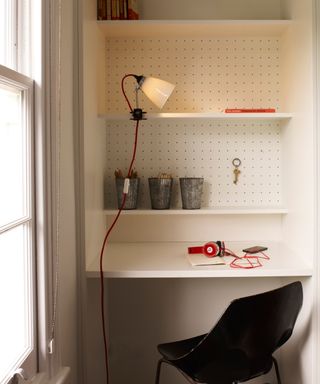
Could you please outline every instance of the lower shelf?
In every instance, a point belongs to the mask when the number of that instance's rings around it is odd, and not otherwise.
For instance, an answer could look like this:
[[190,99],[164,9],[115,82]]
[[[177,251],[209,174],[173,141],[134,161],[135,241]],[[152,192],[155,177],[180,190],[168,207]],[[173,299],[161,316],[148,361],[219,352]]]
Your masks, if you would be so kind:
[[[283,207],[219,207],[215,208],[211,208],[191,209],[166,209],[162,210],[150,209],[143,209],[123,210],[121,214],[130,215],[261,215],[259,214],[266,215],[277,214],[282,215],[288,213],[288,209]],[[110,210],[105,210],[106,215],[111,216],[118,214],[118,210],[112,209]]]
[[[230,267],[229,264],[233,259],[232,257],[225,257],[226,265],[221,265],[201,266],[193,267],[188,260],[187,255],[187,248],[192,245],[201,245],[201,244],[181,242],[141,242],[139,243],[109,243],[106,248],[103,262],[104,276],[110,278],[193,278],[226,277],[275,277],[308,276],[312,276],[312,266],[307,263],[303,258],[296,255],[279,243],[258,243],[268,247],[267,253],[271,260],[262,260],[263,267],[251,269],[235,269]],[[247,241],[245,242],[227,242],[225,246],[237,254],[242,255],[241,249],[258,244]],[[97,257],[92,264],[88,266],[86,274],[88,278],[95,278],[99,277],[99,260]]]

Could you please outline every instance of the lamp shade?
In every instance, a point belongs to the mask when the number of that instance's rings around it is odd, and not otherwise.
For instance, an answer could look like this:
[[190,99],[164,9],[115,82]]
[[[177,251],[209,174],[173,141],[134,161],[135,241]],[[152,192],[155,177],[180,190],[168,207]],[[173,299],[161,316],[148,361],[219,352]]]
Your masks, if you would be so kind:
[[146,77],[142,76],[141,80],[139,82],[139,87],[143,92],[155,105],[161,109],[164,105],[175,87],[175,85],[163,80],[157,78],[151,77]]

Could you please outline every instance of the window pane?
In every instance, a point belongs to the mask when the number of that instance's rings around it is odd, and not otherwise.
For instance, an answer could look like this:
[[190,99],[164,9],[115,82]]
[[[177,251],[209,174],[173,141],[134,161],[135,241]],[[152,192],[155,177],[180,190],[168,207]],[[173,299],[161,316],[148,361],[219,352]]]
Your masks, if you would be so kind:
[[27,196],[28,194],[26,182],[27,171],[29,162],[27,158],[27,137],[26,133],[27,125],[24,119],[24,111],[22,99],[24,92],[4,85],[0,83],[0,105],[2,106],[0,117],[0,173],[1,177],[0,200],[0,227],[27,215]]
[[1,260],[0,277],[0,303],[1,307],[0,328],[0,383],[6,382],[7,376],[14,368],[18,367],[31,350],[33,346],[33,321],[32,310],[33,306],[32,289],[31,281],[32,277],[31,241],[31,224],[27,223],[19,226],[0,235],[0,256]]
[[16,0],[0,0],[0,64],[8,67],[12,69],[17,69],[17,42],[16,33],[17,29],[16,8]]

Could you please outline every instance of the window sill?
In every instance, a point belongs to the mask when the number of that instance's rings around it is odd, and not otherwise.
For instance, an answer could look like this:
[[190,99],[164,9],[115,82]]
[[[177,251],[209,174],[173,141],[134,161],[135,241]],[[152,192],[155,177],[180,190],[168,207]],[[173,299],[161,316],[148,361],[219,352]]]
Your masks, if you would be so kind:
[[70,367],[61,367],[59,371],[53,378],[49,379],[45,373],[40,373],[35,376],[30,382],[30,384],[68,384],[69,382],[70,371]]

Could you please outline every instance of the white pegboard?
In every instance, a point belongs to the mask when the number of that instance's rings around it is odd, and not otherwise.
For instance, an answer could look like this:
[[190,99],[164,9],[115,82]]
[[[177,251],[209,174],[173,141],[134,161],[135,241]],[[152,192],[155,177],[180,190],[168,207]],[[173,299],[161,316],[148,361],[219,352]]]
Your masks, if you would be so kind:
[[[166,105],[163,111],[178,112],[220,112],[226,108],[263,108],[272,107],[280,110],[281,106],[280,97],[279,39],[275,37],[244,37],[240,38],[196,38],[192,39],[174,38],[168,39],[144,38],[114,38],[106,39],[106,112],[122,112],[127,110],[127,106],[121,93],[120,83],[123,75],[129,73],[150,75],[164,79],[176,84],[176,89]],[[141,105],[149,112],[155,112],[159,111],[141,94]],[[134,81],[127,79],[126,88],[132,101],[134,99],[132,92],[134,85]]]
[[[279,39],[275,37],[251,37],[230,38],[161,38],[114,38],[106,39],[106,112],[124,113],[129,111],[120,88],[122,76],[129,73],[150,75],[164,79],[176,84],[174,92],[164,108],[164,112],[220,112],[227,108],[264,108],[271,107],[281,110],[280,90]],[[173,207],[181,207],[178,178],[184,176],[201,176],[205,178],[202,206],[216,207],[257,206],[282,206],[281,185],[280,123],[276,121],[256,120],[215,120],[199,119],[171,120],[143,120],[140,129],[136,168],[141,177],[141,189],[139,207],[144,208],[150,207],[147,178],[162,172],[171,173],[175,178],[173,194]],[[107,122],[106,169],[106,207],[115,207],[114,169],[119,168],[126,170],[130,162],[133,143],[134,125],[133,121]],[[236,157],[241,159],[239,182],[235,186],[232,161]],[[142,94],[139,103],[147,112],[159,112]],[[134,102],[134,81],[128,78],[126,85],[128,96]]]
[[[175,179],[173,194],[173,207],[181,207],[179,184],[178,178],[186,176],[204,177],[205,181],[202,203],[202,207],[273,206],[282,206],[281,179],[281,155],[280,126],[278,121],[257,121],[251,122],[247,120],[235,121],[221,120],[211,121],[201,120],[143,121],[140,126],[138,146],[135,167],[141,178],[141,185],[139,201],[139,208],[150,208],[150,203],[147,177],[157,176],[160,172],[170,173]],[[133,145],[134,125],[132,121],[107,123],[106,168],[106,207],[116,207],[115,198],[114,169],[121,168],[125,173],[131,159]],[[240,174],[238,184],[233,183],[234,178],[232,161],[235,157],[241,159]]]

